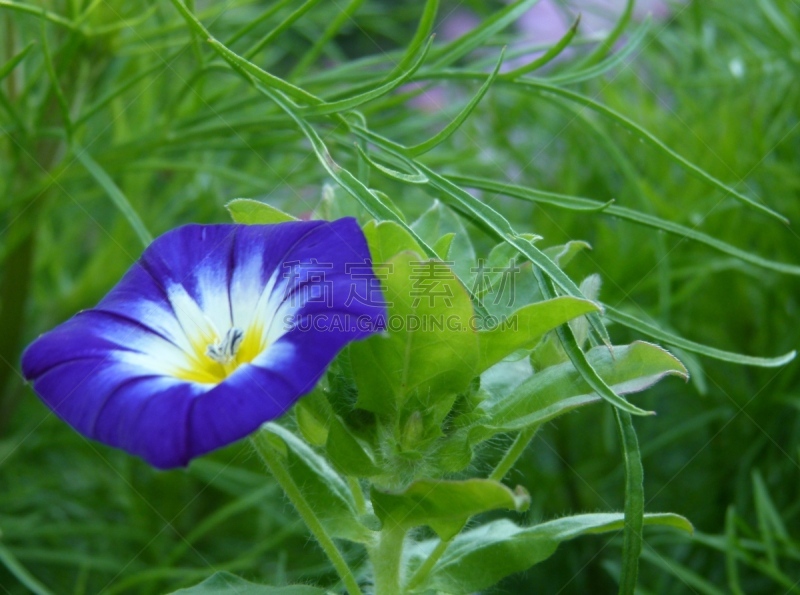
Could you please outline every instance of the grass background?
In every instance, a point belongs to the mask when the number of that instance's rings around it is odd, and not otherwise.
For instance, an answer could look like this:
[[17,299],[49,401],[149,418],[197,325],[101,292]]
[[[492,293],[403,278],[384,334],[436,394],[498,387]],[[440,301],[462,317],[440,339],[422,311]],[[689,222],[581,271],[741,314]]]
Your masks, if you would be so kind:
[[[0,84],[0,389],[3,393],[0,448],[0,592],[157,593],[194,583],[223,568],[271,584],[334,579],[328,564],[244,443],[195,461],[188,470],[165,473],[78,436],[43,407],[19,378],[18,356],[25,343],[82,308],[93,306],[140,254],[142,228],[156,235],[184,222],[227,222],[224,204],[233,197],[254,197],[298,215],[316,208],[329,177],[292,121],[226,67],[166,1],[61,1],[0,4],[1,65],[34,44]],[[789,0],[704,0],[676,8],[668,20],[655,23],[623,62],[608,61],[587,80],[559,83],[558,76],[581,71],[594,45],[580,43],[536,76],[588,96],[628,117],[705,171],[788,216],[786,226],[733,200],[607,117],[565,100],[497,82],[462,126],[421,161],[438,172],[471,175],[614,203],[688,226],[770,260],[797,264],[800,245],[799,103],[800,7]],[[636,419],[644,456],[647,511],[677,511],[696,524],[696,536],[646,535],[640,583],[642,593],[779,593],[800,591],[800,394],[797,362],[779,369],[743,367],[681,352],[695,375],[689,386],[669,379],[636,403],[660,412],[656,418]],[[600,212],[576,212],[480,193],[520,231],[540,233],[546,246],[581,238],[594,246],[569,266],[574,280],[596,272],[603,277],[602,301],[645,315],[689,339],[741,353],[772,356],[795,349],[800,339],[798,277],[766,270],[681,238],[620,221]],[[213,35],[242,55],[255,46],[253,62],[319,96],[338,99],[378,85],[400,63],[422,13],[422,3],[310,1],[304,3],[231,0],[192,7]],[[599,408],[562,419],[542,432],[508,479],[532,491],[531,521],[562,514],[621,508],[623,477],[611,411]],[[524,56],[520,30],[511,24],[447,67],[435,67],[447,48],[446,25],[465,15],[484,22],[507,6],[499,2],[446,2],[439,7],[434,48],[415,84],[358,107],[372,130],[403,144],[420,143],[445,126],[477,90],[480,82],[436,76],[451,70],[488,73],[504,45]],[[549,561],[496,587],[496,593],[614,591],[621,540],[598,536],[564,544]],[[371,184],[389,194],[411,221],[438,197],[418,187],[386,181],[372,172]],[[332,118],[313,120],[338,162],[357,172],[353,140]],[[358,211],[339,188],[332,213]],[[618,325],[609,327],[616,342],[628,342],[639,335]],[[478,229],[467,225],[479,252],[492,245]]]

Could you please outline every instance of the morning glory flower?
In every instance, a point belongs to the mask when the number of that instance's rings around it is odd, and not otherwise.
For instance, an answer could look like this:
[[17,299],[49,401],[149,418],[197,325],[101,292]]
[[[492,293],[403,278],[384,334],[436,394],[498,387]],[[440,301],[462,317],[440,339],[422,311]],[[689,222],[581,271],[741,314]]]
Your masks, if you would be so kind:
[[139,456],[160,469],[185,465],[193,458],[249,435],[264,422],[282,415],[300,397],[312,390],[333,358],[347,343],[378,332],[387,313],[379,285],[374,276],[365,237],[353,218],[334,221],[290,222],[272,225],[188,225],[172,230],[154,241],[121,280],[95,308],[83,311],[33,342],[22,355],[22,370],[42,400],[60,417],[84,435]]

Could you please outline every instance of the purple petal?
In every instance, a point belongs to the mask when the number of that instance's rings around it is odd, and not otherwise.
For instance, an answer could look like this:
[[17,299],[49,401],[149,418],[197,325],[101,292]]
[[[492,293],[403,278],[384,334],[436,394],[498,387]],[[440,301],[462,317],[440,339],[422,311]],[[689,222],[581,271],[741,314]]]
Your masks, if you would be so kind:
[[[160,469],[184,465],[194,458],[248,435],[264,422],[279,416],[314,387],[332,359],[348,342],[376,333],[376,321],[386,316],[382,295],[373,293],[376,284],[365,239],[354,218],[330,222],[294,222],[265,226],[219,225],[181,227],[156,239],[118,284],[94,309],[84,311],[37,339],[23,354],[22,369],[38,394],[56,414],[86,436],[138,455]],[[204,350],[236,326],[255,343],[254,352],[227,376],[192,376],[186,370],[218,370]],[[322,320],[336,319],[336,324],[314,325]],[[370,296],[371,300],[353,300],[353,296]]]

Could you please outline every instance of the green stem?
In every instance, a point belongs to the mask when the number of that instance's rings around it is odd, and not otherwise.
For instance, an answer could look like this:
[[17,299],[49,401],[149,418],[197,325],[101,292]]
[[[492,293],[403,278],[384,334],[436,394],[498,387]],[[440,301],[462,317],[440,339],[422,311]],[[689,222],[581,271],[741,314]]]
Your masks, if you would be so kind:
[[385,527],[381,532],[377,544],[369,552],[373,567],[374,581],[374,595],[396,595],[401,593],[401,579],[400,572],[403,543],[406,533],[404,529],[396,527]]
[[520,431],[511,446],[489,476],[490,480],[501,481],[514,465],[527,447],[540,426],[534,425]]
[[348,485],[353,495],[358,513],[363,515],[367,513],[367,509],[366,502],[362,488],[357,478],[348,475],[347,479]]
[[[514,465],[526,448],[538,430],[539,426],[535,425],[521,431],[517,436],[511,446],[489,476],[490,480],[501,481]],[[437,562],[445,552],[452,540],[441,541],[441,539],[429,556],[417,570],[408,583],[406,589],[410,590],[419,586],[425,581]]]
[[286,468],[280,456],[272,447],[261,432],[256,432],[251,438],[251,443],[304,521],[332,563],[350,595],[362,595],[362,592],[349,566],[331,538],[325,530],[317,516]]
[[431,553],[417,570],[408,583],[406,590],[409,591],[420,585],[425,581],[437,562],[445,552],[452,540],[440,541]]

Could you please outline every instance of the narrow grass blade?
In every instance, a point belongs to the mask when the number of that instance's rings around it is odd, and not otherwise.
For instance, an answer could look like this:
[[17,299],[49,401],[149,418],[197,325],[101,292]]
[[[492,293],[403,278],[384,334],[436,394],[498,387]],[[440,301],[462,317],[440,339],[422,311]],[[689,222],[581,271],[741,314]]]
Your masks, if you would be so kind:
[[401,60],[386,78],[390,78],[407,69],[413,61],[416,54],[425,42],[431,35],[434,27],[439,5],[439,0],[427,0],[419,23],[414,35],[407,48]]
[[0,81],[1,81],[12,72],[15,67],[26,57],[35,44],[35,42],[31,42],[22,50],[0,67]]
[[726,595],[725,592],[717,587],[709,581],[685,566],[680,564],[673,559],[669,558],[649,549],[645,549],[642,553],[641,558],[656,566],[662,571],[674,576],[682,583],[690,588],[699,595]]
[[[332,41],[347,22],[354,19],[354,15],[363,4],[365,0],[351,0],[339,13],[328,26],[323,33],[305,53],[287,77],[289,80],[293,80],[303,75],[314,62],[319,58],[327,44]],[[410,63],[416,53],[416,48],[411,54]],[[397,69],[400,71],[404,70],[407,64],[402,67]],[[393,78],[391,74],[386,78]],[[229,41],[226,45],[230,45]]]
[[41,33],[40,37],[42,45],[45,66],[51,82],[52,88],[57,100],[61,114],[66,135],[68,140],[72,137],[72,122],[68,102],[59,83],[57,74],[52,59],[52,57],[47,38],[44,21],[41,21]]
[[464,122],[476,107],[491,86],[497,76],[502,63],[505,50],[503,50],[493,71],[481,87],[478,92],[459,114],[456,118],[449,123],[438,133],[433,137],[426,141],[417,145],[407,148],[409,155],[416,156],[426,153],[441,143],[452,135]]
[[457,184],[500,194],[532,202],[537,202],[575,211],[599,212],[638,224],[667,232],[705,245],[759,267],[785,274],[800,276],[800,266],[766,259],[741,249],[691,228],[622,206],[613,205],[613,200],[605,203],[597,200],[549,192],[483,178],[460,175],[448,175],[448,179]]
[[430,180],[423,174],[418,172],[414,174],[407,174],[388,167],[376,162],[362,147],[359,143],[356,147],[361,157],[371,166],[389,178],[411,184],[428,184]]
[[668,332],[660,328],[610,306],[604,305],[606,317],[611,320],[664,343],[695,353],[723,361],[737,364],[771,368],[782,366],[792,361],[797,354],[794,350],[781,356],[773,358],[754,357],[721,350],[688,340]]
[[170,0],[175,7],[184,18],[191,29],[197,33],[203,39],[207,39],[212,48],[224,59],[230,64],[244,73],[253,77],[269,87],[278,89],[299,100],[312,104],[323,102],[311,94],[265,71],[246,59],[240,56],[211,36],[199,19],[190,11],[181,0]]
[[0,8],[4,8],[37,16],[45,20],[67,27],[68,29],[75,30],[76,28],[72,21],[57,14],[35,6],[6,0],[0,0]]
[[549,83],[558,85],[571,84],[595,78],[603,74],[624,63],[641,45],[650,28],[651,23],[651,19],[646,19],[636,30],[621,50],[615,53],[608,59],[593,66],[573,72],[569,72],[551,77],[546,78]]
[[736,516],[734,507],[731,504],[726,511],[725,524],[725,531],[726,545],[725,549],[726,565],[726,573],[728,581],[728,585],[733,595],[744,595],[739,578],[738,565],[735,553],[739,546],[738,539],[736,532]]
[[286,98],[282,96],[277,92],[257,84],[258,89],[272,100],[292,118],[310,142],[315,153],[326,171],[376,219],[395,221],[410,233],[430,258],[437,258],[435,251],[422,240],[406,223],[403,216],[394,211],[392,207],[382,201],[378,194],[372,191],[348,171],[337,164],[331,156],[326,146],[314,128],[308,124]]
[[630,21],[632,16],[635,0],[627,0],[624,10],[612,31],[603,41],[585,60],[583,64],[585,66],[596,64],[604,58],[613,47],[616,42],[624,32]]
[[26,588],[36,595],[50,595],[53,593],[34,577],[16,558],[4,545],[0,544],[0,563]]
[[289,28],[298,20],[320,2],[320,0],[307,0],[274,28],[265,35],[255,44],[243,54],[246,58],[251,59],[260,51],[281,34]]
[[297,100],[305,102],[313,105],[322,103],[322,100],[282,79],[267,72],[237,54],[218,41],[212,38],[208,42],[214,50],[218,52],[222,57],[232,65],[267,86],[278,90]]
[[[578,344],[572,329],[567,323],[555,329],[561,344],[573,365],[593,391],[616,408],[634,415],[651,415],[655,413],[643,410],[631,404],[621,396],[615,393],[613,389],[603,380],[589,362]],[[552,280],[545,278],[541,270],[536,270],[535,273],[541,290],[546,299],[552,299],[557,297],[552,285]]]
[[377,99],[389,93],[406,82],[420,67],[426,58],[432,42],[432,37],[423,49],[421,53],[409,69],[392,80],[374,89],[355,96],[332,102],[317,105],[303,109],[301,112],[303,116],[317,116],[331,114],[351,110],[370,101]]
[[529,63],[501,75],[502,78],[512,80],[543,67],[559,56],[569,45],[575,36],[581,21],[580,13],[572,25],[561,39],[546,51],[543,55]]
[[123,193],[101,166],[94,161],[87,151],[76,145],[74,151],[76,157],[96,181],[105,191],[111,200],[127,220],[145,247],[151,243],[153,238],[140,217]]
[[528,79],[516,79],[512,84],[542,93],[556,95],[585,106],[609,118],[642,139],[680,165],[697,177],[726,194],[784,223],[789,223],[787,218],[767,206],[754,200],[722,182],[704,170],[683,157],[651,133],[618,112],[588,97],[557,86]]
[[484,21],[477,27],[445,46],[437,56],[433,64],[437,67],[448,66],[478,47],[482,46],[491,36],[507,27],[513,23],[528,10],[537,4],[539,0],[519,0]]
[[225,41],[225,46],[230,46],[248,33],[273,16],[283,8],[291,4],[297,0],[279,0],[267,8],[256,18],[240,29],[233,35]]
[[644,521],[644,503],[643,470],[638,440],[631,416],[625,412],[615,408],[615,413],[620,433],[625,464],[625,501],[624,510],[625,522],[622,557],[622,568],[619,591],[620,595],[633,595],[636,589],[639,563],[643,540],[642,533]]

